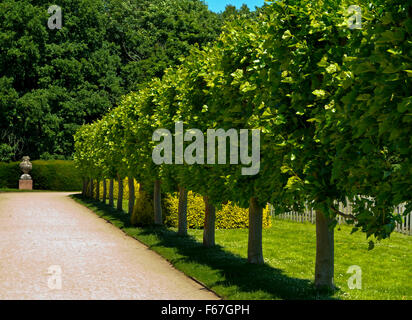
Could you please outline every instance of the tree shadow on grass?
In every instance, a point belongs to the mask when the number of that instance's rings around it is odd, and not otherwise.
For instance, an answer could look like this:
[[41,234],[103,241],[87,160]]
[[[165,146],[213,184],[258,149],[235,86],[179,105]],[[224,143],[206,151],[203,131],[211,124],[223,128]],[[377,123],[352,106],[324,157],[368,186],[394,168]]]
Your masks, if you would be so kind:
[[177,258],[169,259],[171,263],[188,274],[196,275],[196,279],[213,289],[215,287],[226,287],[223,291],[228,292],[232,298],[240,299],[253,297],[259,299],[334,299],[332,291],[319,291],[315,289],[312,281],[290,277],[284,274],[282,270],[273,267],[266,264],[262,265],[256,265],[248,263],[247,259],[227,251],[221,246],[217,245],[212,248],[206,248],[192,236],[180,236],[174,231],[164,227],[152,226],[141,228],[134,228],[130,223],[129,216],[125,212],[121,212],[103,203],[88,199],[84,199],[81,195],[73,195],[72,198],[77,199],[90,208],[103,218],[109,221],[130,235],[135,237],[144,236],[153,236],[157,239],[156,243],[149,246],[152,250],[162,253],[165,248],[172,249]]

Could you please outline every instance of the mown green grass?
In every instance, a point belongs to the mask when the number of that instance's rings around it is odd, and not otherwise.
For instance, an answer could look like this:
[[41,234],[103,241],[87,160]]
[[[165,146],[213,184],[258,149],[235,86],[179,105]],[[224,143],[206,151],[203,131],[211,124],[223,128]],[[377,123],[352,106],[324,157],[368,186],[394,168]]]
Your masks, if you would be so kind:
[[[101,217],[109,221],[121,229],[127,234],[139,240],[168,260],[178,269],[199,281],[225,299],[403,299],[412,300],[412,237],[395,233],[388,239],[376,244],[375,249],[368,251],[368,242],[362,233],[350,234],[351,228],[343,225],[335,231],[335,282],[338,289],[334,292],[319,292],[314,289],[313,284],[315,249],[315,226],[309,223],[302,223],[278,220],[273,220],[273,227],[264,231],[263,242],[265,264],[258,266],[247,263],[247,248],[248,230],[216,230],[216,247],[209,249],[202,247],[202,230],[190,230],[188,237],[177,236],[175,230],[162,227],[135,228],[130,226],[128,215],[96,201],[86,200],[76,195],[74,199],[88,207]],[[359,265],[362,270],[362,289],[349,290],[347,281],[351,275],[346,273],[350,265]]]

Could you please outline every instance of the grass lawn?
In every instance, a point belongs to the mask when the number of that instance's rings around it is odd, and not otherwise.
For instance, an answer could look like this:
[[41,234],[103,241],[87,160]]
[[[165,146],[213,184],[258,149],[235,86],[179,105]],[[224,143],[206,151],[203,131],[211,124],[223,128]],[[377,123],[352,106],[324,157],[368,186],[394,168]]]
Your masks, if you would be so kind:
[[[246,263],[248,230],[216,230],[216,247],[209,249],[202,247],[202,230],[189,230],[189,236],[185,237],[178,236],[174,230],[161,227],[134,228],[130,226],[128,215],[96,201],[82,199],[80,195],[74,195],[74,199],[88,207],[101,217],[109,221],[121,229],[127,234],[139,240],[168,260],[178,269],[199,281],[225,299],[407,299],[412,300],[412,237],[395,233],[388,239],[376,244],[375,249],[368,251],[368,241],[363,233],[350,234],[351,228],[344,225],[335,231],[335,280],[338,290],[333,293],[317,292],[313,286],[315,251],[315,226],[309,223],[301,223],[290,221],[274,220],[272,228],[264,230],[263,241],[264,265],[253,265]],[[362,289],[349,290],[347,282],[351,274],[346,273],[350,265],[359,265],[362,270]]]

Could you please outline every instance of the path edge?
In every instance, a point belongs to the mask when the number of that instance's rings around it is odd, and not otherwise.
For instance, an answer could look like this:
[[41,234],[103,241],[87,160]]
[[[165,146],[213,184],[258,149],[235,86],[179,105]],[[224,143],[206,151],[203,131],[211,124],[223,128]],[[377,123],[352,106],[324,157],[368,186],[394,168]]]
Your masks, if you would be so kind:
[[111,221],[104,218],[99,215],[93,210],[83,204],[81,200],[74,197],[76,195],[80,195],[77,193],[72,193],[74,194],[67,195],[67,198],[71,200],[80,205],[91,212],[100,219],[110,224],[114,227],[119,230],[125,235],[130,238],[138,242],[148,249],[149,250],[157,255],[164,260],[167,261],[170,266],[174,269],[203,287],[203,288],[207,290],[211,293],[213,294],[221,300],[225,300],[223,297],[218,294],[213,290],[207,286],[202,282],[192,276],[187,274],[183,271],[178,269],[170,260],[163,256],[159,253],[153,250],[146,244],[139,239],[135,238],[128,234],[123,230],[123,228],[118,227],[111,222]]

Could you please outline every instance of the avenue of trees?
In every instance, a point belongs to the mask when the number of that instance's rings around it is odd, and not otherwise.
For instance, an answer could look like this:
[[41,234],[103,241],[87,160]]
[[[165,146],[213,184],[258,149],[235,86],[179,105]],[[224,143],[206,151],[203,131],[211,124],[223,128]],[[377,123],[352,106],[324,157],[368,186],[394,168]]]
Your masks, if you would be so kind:
[[[349,29],[347,8],[351,5],[350,1],[279,0],[265,7],[256,18],[228,19],[217,41],[202,48],[194,46],[180,65],[167,69],[162,77],[154,78],[143,87],[123,97],[119,105],[100,120],[81,128],[75,135],[75,161],[89,182],[84,189],[94,180],[123,178],[136,179],[147,193],[153,196],[153,222],[162,224],[161,192],[180,191],[179,234],[185,234],[187,190],[191,190],[205,197],[206,210],[204,245],[214,245],[214,218],[216,205],[230,201],[249,209],[249,237],[248,260],[252,263],[263,263],[262,244],[262,208],[270,202],[278,213],[307,206],[316,210],[317,251],[316,255],[315,286],[333,288],[334,264],[334,230],[339,214],[369,237],[379,240],[388,238],[402,217],[394,213],[395,206],[406,202],[405,216],[412,210],[412,147],[412,57],[412,0],[362,1],[362,29]],[[151,157],[155,143],[151,138],[156,129],[163,128],[175,132],[175,123],[182,121],[186,129],[195,128],[205,133],[207,129],[259,129],[261,144],[260,172],[253,176],[242,175],[240,165],[176,164],[155,165]],[[349,199],[353,204],[353,215],[348,215],[338,210],[337,202],[346,203]],[[199,156],[196,148],[191,156]],[[184,147],[191,143],[189,136]]]
[[[232,19],[236,15],[254,15],[244,6],[240,11],[231,6],[221,14],[210,12],[202,0],[61,0],[56,3],[48,0],[1,0],[0,8],[0,161],[20,160],[23,155],[29,155],[33,159],[62,159],[71,158],[73,153],[73,135],[81,125],[93,122],[118,104],[122,96],[133,90],[138,90],[154,77],[161,77],[166,68],[180,63],[180,57],[187,54],[195,43],[201,47],[217,38],[224,21]],[[48,29],[48,7],[59,4],[62,11],[62,29]]]

